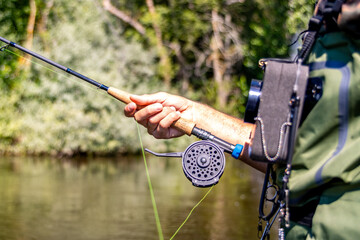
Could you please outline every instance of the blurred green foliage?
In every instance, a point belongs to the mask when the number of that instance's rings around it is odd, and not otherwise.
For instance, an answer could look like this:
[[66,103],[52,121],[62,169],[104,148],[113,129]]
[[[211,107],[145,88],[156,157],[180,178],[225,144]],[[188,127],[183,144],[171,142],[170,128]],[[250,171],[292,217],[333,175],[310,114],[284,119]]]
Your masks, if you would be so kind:
[[[105,84],[138,94],[161,91],[168,91],[186,96],[218,107],[219,88],[224,87],[227,95],[227,106],[220,109],[232,114],[240,116],[244,113],[249,82],[253,78],[261,78],[261,72],[257,66],[258,59],[265,57],[289,57],[288,46],[295,34],[305,29],[315,0],[243,0],[239,1],[223,0],[155,0],[156,19],[152,18],[145,0],[128,0],[110,1],[115,7],[140,23],[147,31],[142,35],[127,23],[112,15],[103,8],[102,0],[76,1],[67,0],[53,1],[53,5],[49,6],[50,0],[35,0],[37,8],[32,50],[74,70]],[[122,116],[121,104],[97,90],[78,80],[67,76],[34,59],[28,70],[16,56],[5,51],[0,53],[0,152],[22,154],[109,154],[137,152],[139,148],[136,126],[133,121]],[[0,36],[23,45],[28,37],[27,32],[28,19],[31,9],[28,1],[0,0]],[[163,76],[160,70],[160,55],[156,49],[157,39],[154,28],[155,19],[159,26],[162,34],[161,39],[170,60],[171,69],[168,73],[171,78],[171,86],[165,86]],[[224,67],[224,83],[220,86],[215,82],[213,65],[214,51],[211,46],[215,33],[214,22],[219,24],[219,38],[222,44],[219,48],[220,59]],[[188,142],[188,138],[168,141],[156,140],[149,136],[144,136],[144,144],[164,151],[168,149],[177,150]],[[218,17],[218,22],[212,21],[215,13]],[[22,54],[9,47],[17,54]]]

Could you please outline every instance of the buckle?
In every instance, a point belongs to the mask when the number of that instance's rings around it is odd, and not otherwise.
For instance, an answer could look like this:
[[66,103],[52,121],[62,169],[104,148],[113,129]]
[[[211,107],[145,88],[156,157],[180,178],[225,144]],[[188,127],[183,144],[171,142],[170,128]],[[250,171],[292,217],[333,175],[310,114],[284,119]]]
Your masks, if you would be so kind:
[[322,24],[323,18],[322,16],[314,16],[310,19],[309,24],[309,31],[318,31],[320,28]]

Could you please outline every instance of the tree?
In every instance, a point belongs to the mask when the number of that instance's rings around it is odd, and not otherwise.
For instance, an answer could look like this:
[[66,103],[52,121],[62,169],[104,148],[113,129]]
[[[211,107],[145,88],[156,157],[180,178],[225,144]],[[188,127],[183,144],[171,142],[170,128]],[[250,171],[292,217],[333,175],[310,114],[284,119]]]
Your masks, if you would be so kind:
[[[141,39],[145,47],[156,46],[158,50],[160,66],[172,66],[172,71],[166,70],[171,78],[172,86],[179,87],[181,94],[192,92],[196,94],[192,97],[201,96],[199,100],[204,101],[224,109],[239,95],[242,103],[237,103],[243,105],[244,99],[240,96],[246,95],[238,87],[244,79],[249,83],[252,78],[261,76],[261,72],[256,65],[259,59],[265,57],[289,57],[288,46],[296,29],[304,26],[298,18],[291,17],[298,11],[296,6],[300,4],[308,5],[302,0],[287,1],[283,0],[244,0],[240,1],[220,0],[195,0],[191,1],[185,0],[170,0],[146,1],[137,0],[130,3],[126,1],[117,2],[116,9],[128,18],[118,16],[124,23],[124,35],[134,39]],[[288,29],[288,19],[297,19],[297,25]],[[145,31],[133,31],[137,27],[131,22],[137,22]],[[109,0],[103,0],[104,5],[113,3]],[[164,64],[165,59],[171,59],[170,64]],[[204,93],[199,96],[198,91]],[[298,16],[302,16],[302,10]],[[166,72],[159,75],[164,76]]]
[[[234,115],[244,113],[249,82],[253,78],[261,78],[262,73],[257,64],[259,59],[265,57],[289,57],[288,46],[295,34],[306,27],[314,0],[138,0],[105,0],[76,2],[69,0],[59,2],[52,0],[30,0],[24,1],[0,0],[0,35],[27,47],[104,83],[133,92],[144,93],[163,90],[172,91],[212,105]],[[21,70],[21,65],[16,57],[6,52],[0,52],[0,151],[20,151],[74,154],[84,152],[94,152],[111,153],[137,150],[136,137],[130,127],[123,130],[122,125],[126,124],[124,119],[114,118],[118,113],[118,103],[93,93],[88,92],[84,86],[79,86],[59,75],[43,69],[37,64],[30,64],[27,71]],[[156,145],[164,150],[172,144],[166,143]],[[151,138],[145,139],[150,145]]]
[[[1,95],[0,116],[0,152],[23,152],[31,154],[62,154],[69,155],[85,153],[112,154],[119,152],[134,152],[138,150],[136,128],[135,124],[129,124],[130,119],[123,118],[119,112],[121,104],[77,79],[72,81],[66,74],[60,72],[37,60],[33,59],[36,64],[29,65],[29,70],[25,79],[19,82],[18,91],[10,90],[9,95]],[[140,91],[144,92],[151,91],[153,87],[160,88],[154,75],[154,66],[152,53],[145,50],[138,44],[132,41],[127,41],[117,35],[100,5],[88,0],[80,5],[70,0],[63,0],[60,7],[56,1],[53,6],[37,4],[37,14],[46,14],[47,21],[41,16],[36,17],[32,49],[50,59],[109,85],[133,92]],[[16,56],[6,53],[6,57],[13,60],[16,69],[20,66]],[[7,67],[8,63],[2,62],[1,67]],[[28,37],[24,28],[24,41]],[[149,142],[149,138],[145,138],[144,142]],[[20,51],[17,55],[24,55]],[[126,129],[123,125],[130,125]],[[14,103],[14,106],[7,106]],[[11,80],[17,77],[13,76]]]
[[143,36],[147,37],[149,41],[150,40],[154,40],[160,60],[159,63],[159,74],[163,79],[166,86],[170,88],[170,83],[172,70],[172,66],[169,58],[169,54],[167,48],[165,47],[163,42],[162,31],[160,27],[159,20],[154,4],[152,0],[146,0],[146,4],[148,8],[149,13],[151,17],[151,21],[152,29],[155,34],[155,37],[151,37],[152,33],[150,32],[146,33],[146,29],[140,22],[128,15],[123,11],[120,10],[113,6],[110,0],[103,0],[103,4],[104,8],[112,14],[131,26],[139,33]]

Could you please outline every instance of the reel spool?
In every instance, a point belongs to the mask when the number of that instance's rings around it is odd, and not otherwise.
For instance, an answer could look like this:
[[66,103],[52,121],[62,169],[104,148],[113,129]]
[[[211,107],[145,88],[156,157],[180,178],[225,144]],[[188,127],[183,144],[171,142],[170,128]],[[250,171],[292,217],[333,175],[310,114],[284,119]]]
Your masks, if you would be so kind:
[[161,157],[182,157],[182,163],[183,171],[186,177],[191,181],[194,186],[199,187],[209,187],[217,184],[224,171],[225,167],[225,158],[224,149],[220,147],[216,144],[210,141],[206,140],[203,140],[190,144],[184,152],[164,153],[157,153],[152,151],[148,149],[144,149],[148,152],[156,156]]
[[224,151],[215,144],[209,141],[203,140],[194,143],[188,146],[188,147],[183,154],[182,159],[182,164],[184,173],[194,186],[199,187],[209,187],[213,185],[217,184],[224,171],[225,167],[225,158]]

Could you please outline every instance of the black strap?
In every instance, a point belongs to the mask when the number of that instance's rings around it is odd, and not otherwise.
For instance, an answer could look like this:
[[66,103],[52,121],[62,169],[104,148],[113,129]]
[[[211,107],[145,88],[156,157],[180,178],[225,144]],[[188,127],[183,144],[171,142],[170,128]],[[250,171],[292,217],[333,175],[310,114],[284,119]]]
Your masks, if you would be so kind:
[[326,32],[338,31],[339,29],[337,25],[337,20],[338,16],[341,11],[341,7],[345,0],[324,0],[319,3],[317,14],[310,19],[308,26],[308,32],[305,36],[302,48],[298,55],[298,59],[305,60],[308,56],[324,22],[326,22]]
[[291,207],[290,205],[290,220],[297,223],[298,224],[311,228],[312,226],[312,220],[319,202],[319,200],[314,200],[301,207]]

